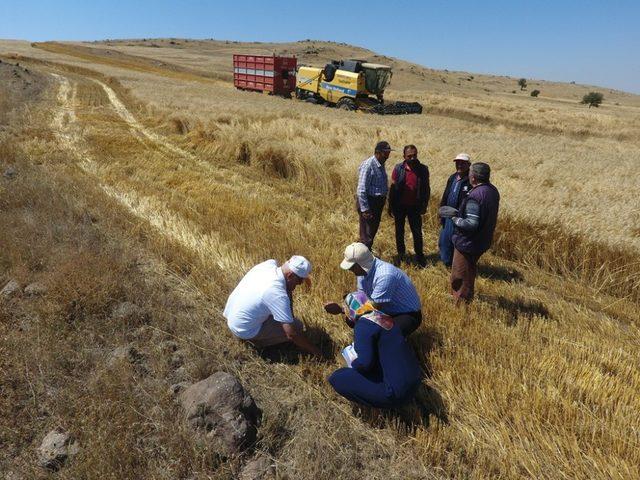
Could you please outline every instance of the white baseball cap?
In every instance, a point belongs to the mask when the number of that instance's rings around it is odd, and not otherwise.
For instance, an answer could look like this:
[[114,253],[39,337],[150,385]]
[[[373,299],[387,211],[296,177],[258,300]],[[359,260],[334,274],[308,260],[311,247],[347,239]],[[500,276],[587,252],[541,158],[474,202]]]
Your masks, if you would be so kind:
[[293,255],[286,263],[289,269],[297,276],[304,279],[308,277],[311,272],[312,267],[310,262],[305,257],[298,255]]
[[356,242],[347,246],[344,252],[344,259],[339,266],[344,270],[348,270],[356,263],[362,267],[368,273],[373,265],[374,260],[374,256],[367,246],[362,243]]
[[460,153],[455,157],[454,161],[459,160],[465,161],[467,162],[471,162],[470,156],[466,153]]

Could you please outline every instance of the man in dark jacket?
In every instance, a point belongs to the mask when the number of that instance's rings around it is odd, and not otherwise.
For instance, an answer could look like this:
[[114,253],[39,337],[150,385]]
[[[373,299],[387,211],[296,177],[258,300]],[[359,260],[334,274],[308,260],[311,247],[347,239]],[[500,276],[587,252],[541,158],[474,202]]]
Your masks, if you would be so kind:
[[418,152],[415,145],[406,145],[403,151],[404,161],[395,166],[392,175],[392,182],[389,194],[389,214],[394,217],[397,252],[400,260],[404,259],[406,255],[404,236],[405,219],[408,219],[413,238],[416,259],[420,265],[425,265],[425,260],[423,248],[422,217],[426,212],[430,195],[429,168],[418,160]]
[[498,190],[490,181],[490,166],[481,162],[471,165],[469,177],[472,188],[468,195],[463,200],[459,210],[460,215],[451,218],[456,228],[453,236],[454,252],[451,276],[451,290],[458,306],[461,302],[469,303],[473,300],[475,279],[477,271],[477,262],[480,257],[491,245],[497,221],[500,197]]
[[[447,184],[440,203],[440,207],[447,206],[457,209],[459,209],[461,203],[471,189],[469,181],[470,156],[465,153],[461,153],[456,156],[454,160],[456,168],[456,172],[449,177]],[[439,239],[439,253],[441,261],[448,267],[451,267],[454,251],[452,240],[454,229],[454,225],[451,219],[442,217],[441,222],[442,228]]]

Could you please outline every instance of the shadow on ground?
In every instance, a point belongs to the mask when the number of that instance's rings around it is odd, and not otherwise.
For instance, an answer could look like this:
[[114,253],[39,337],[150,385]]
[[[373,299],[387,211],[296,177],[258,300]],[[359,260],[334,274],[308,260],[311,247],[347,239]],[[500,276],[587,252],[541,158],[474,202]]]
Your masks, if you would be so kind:
[[500,281],[511,283],[519,283],[525,280],[521,272],[515,269],[485,264],[478,264],[478,275],[489,280]]
[[531,319],[537,316],[547,320],[552,318],[548,308],[541,302],[537,300],[530,300],[519,298],[513,300],[502,296],[479,295],[479,300],[490,304],[496,308],[507,312],[507,326],[515,326],[520,318]]
[[431,254],[425,255],[423,260],[419,260],[415,255],[407,255],[403,257],[396,255],[392,257],[392,262],[396,267],[402,268],[403,264],[408,266],[412,266],[418,269],[429,268],[427,267],[435,266],[440,260],[438,253],[433,253]]

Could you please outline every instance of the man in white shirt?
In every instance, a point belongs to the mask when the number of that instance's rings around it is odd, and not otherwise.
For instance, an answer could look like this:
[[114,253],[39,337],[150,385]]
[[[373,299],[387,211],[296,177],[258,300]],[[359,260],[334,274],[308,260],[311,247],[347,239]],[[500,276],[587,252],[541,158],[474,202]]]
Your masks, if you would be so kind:
[[293,316],[291,295],[295,288],[307,278],[311,270],[311,263],[302,256],[294,255],[280,267],[273,259],[258,264],[247,273],[229,296],[223,314],[232,333],[239,338],[250,342],[259,347],[265,347],[288,342],[292,342],[303,350],[317,356],[322,356],[320,350],[307,339],[303,332],[304,324]]

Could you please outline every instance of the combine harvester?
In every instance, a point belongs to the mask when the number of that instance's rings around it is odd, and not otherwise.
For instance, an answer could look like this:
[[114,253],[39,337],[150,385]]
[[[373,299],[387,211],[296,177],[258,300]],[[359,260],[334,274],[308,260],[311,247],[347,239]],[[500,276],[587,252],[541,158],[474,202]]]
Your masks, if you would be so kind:
[[333,61],[322,68],[307,66],[297,66],[297,59],[293,57],[242,55],[235,54],[233,58],[234,68],[234,86],[242,90],[252,90],[291,98],[293,91],[297,99],[347,110],[356,110],[371,113],[384,114],[422,114],[422,106],[416,102],[402,102],[384,103],[384,89],[389,85],[392,75],[391,67],[358,60]]

